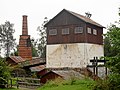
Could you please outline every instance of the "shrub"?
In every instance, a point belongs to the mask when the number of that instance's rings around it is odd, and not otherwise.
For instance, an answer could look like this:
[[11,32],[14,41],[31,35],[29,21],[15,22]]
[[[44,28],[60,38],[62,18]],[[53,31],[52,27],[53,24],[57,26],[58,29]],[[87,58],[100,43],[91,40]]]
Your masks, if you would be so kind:
[[4,84],[5,85],[10,77],[11,77],[10,73],[10,69],[8,65],[6,63],[4,59],[0,59],[0,84],[2,88]]
[[120,75],[118,74],[112,74],[109,76],[107,77],[109,78],[97,81],[96,82],[96,83],[93,88],[93,90],[120,90]]

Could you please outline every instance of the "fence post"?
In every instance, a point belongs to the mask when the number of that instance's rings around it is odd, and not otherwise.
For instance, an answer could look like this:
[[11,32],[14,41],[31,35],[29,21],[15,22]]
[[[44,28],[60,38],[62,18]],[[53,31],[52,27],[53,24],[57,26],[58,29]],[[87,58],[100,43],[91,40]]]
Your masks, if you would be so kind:
[[12,79],[10,79],[10,87],[12,87]]
[[8,89],[9,82],[8,78],[7,81],[7,87]]
[[96,76],[98,76],[98,60],[97,62],[98,58],[97,56],[96,59]]
[[17,78],[17,82],[16,80],[17,88],[18,89],[19,88],[19,84],[18,77]]
[[95,81],[95,58],[94,56],[93,63],[93,69],[94,77],[93,77]]
[[104,64],[105,68],[105,74],[107,78],[107,67],[105,66],[106,62],[105,60]]

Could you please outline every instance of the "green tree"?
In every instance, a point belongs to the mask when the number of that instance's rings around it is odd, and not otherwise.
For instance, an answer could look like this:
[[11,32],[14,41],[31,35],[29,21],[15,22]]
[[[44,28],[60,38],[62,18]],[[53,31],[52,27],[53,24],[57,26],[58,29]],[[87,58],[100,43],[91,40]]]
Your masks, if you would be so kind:
[[[107,79],[106,81],[106,79],[101,81],[101,82],[97,84],[93,90],[120,90],[120,20],[114,24],[111,24],[108,29],[108,31],[105,35],[104,45],[105,49],[105,55],[106,57],[104,58],[110,60],[108,61],[106,66],[108,67],[111,72]],[[119,9],[119,17],[120,15],[120,7]]]
[[37,43],[38,41],[37,45],[38,51],[38,55],[43,58],[47,57],[46,56],[46,38],[47,36],[46,31],[46,27],[43,26],[48,22],[47,16],[46,18],[45,16],[43,24],[40,26],[38,26],[37,31],[40,33],[38,33],[40,37],[41,38],[37,39]]
[[31,41],[32,47],[32,57],[38,57],[37,48],[36,47],[36,43],[37,43],[33,37]]
[[15,44],[15,40],[13,36],[13,35],[15,31],[13,28],[14,25],[8,21],[6,21],[5,24],[0,25],[0,43],[2,44],[0,44],[3,49],[4,47],[5,53],[5,55],[8,57],[10,55],[10,51],[14,48]]
[[119,49],[120,44],[119,40],[120,42],[120,35],[119,37],[120,33],[120,29],[117,25],[111,24],[108,29],[109,31],[105,34],[104,45],[105,56],[110,57],[117,56],[115,55],[119,56],[120,52],[120,47]]
[[10,79],[11,76],[10,71],[11,71],[9,66],[7,64],[3,58],[0,58],[0,88],[2,84],[6,84],[8,79]]

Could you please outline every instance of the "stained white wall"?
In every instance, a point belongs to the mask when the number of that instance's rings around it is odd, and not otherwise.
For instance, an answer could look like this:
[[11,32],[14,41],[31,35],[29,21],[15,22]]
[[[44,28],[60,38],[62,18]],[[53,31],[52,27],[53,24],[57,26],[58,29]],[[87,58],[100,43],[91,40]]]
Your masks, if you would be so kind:
[[75,43],[73,44],[61,44],[51,45],[47,45],[47,53],[46,57],[47,55],[46,67],[49,68],[57,68],[68,67],[77,68],[86,67],[86,64],[87,66],[90,62],[90,59],[93,59],[93,57],[99,57],[104,56],[104,54],[103,45],[94,44],[82,43]]

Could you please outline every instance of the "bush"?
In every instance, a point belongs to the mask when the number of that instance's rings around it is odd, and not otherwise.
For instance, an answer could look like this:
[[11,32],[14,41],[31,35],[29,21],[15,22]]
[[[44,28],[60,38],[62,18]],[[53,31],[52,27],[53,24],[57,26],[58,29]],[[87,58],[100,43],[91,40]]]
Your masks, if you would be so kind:
[[3,86],[3,85],[7,84],[8,78],[9,80],[11,76],[10,73],[10,69],[8,65],[6,63],[4,59],[0,59],[0,84],[2,88]]
[[93,88],[93,90],[120,90],[120,75],[118,74],[112,74],[109,76],[107,77],[109,78],[97,81],[96,82],[96,83]]

